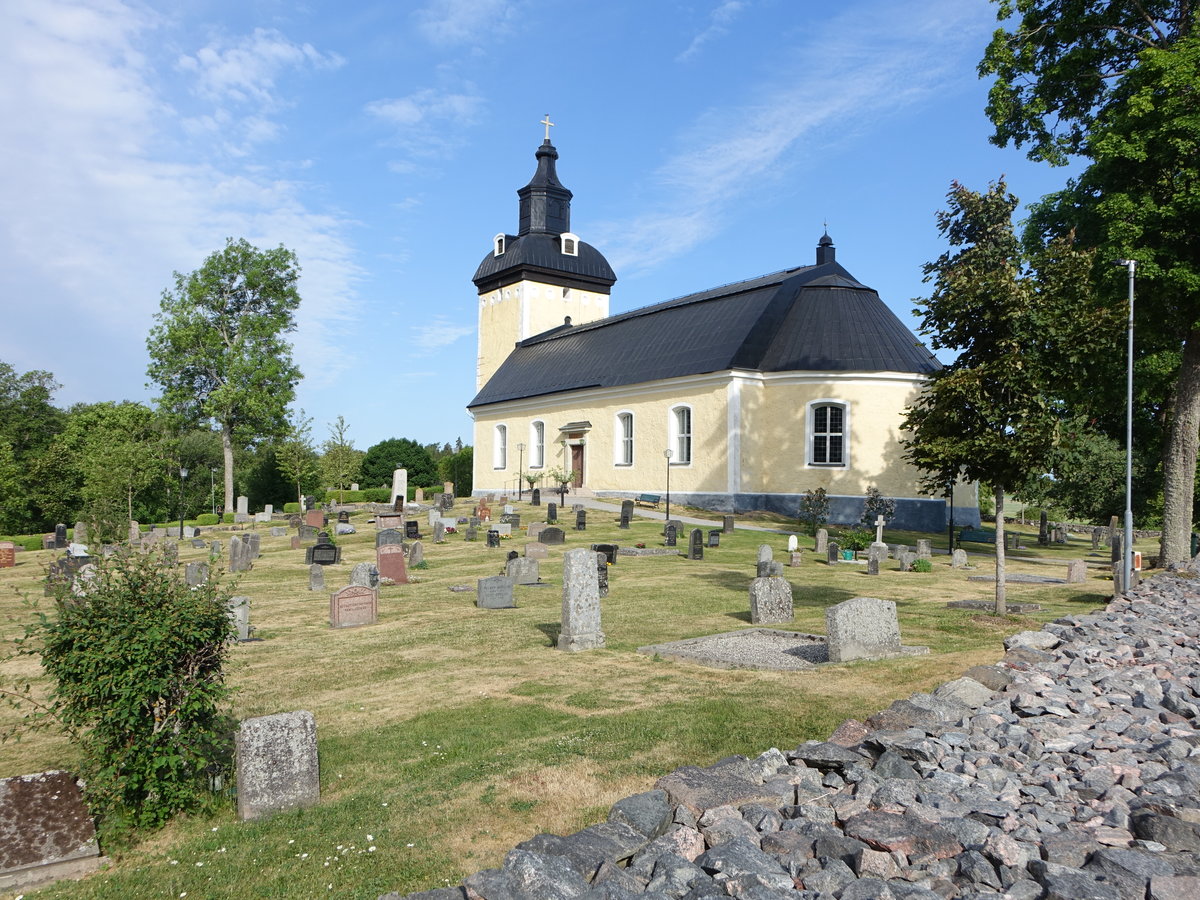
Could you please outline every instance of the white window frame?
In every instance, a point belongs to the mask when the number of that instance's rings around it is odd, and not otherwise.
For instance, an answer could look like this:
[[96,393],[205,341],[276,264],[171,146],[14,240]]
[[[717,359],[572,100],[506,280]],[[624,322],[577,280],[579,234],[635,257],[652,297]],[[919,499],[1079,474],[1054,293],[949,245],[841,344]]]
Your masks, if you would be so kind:
[[542,469],[545,465],[545,423],[541,420],[535,420],[530,423],[530,459],[529,468]]
[[493,439],[493,468],[497,470],[505,470],[507,467],[507,426],[504,424],[498,424],[494,426]]
[[578,257],[579,239],[576,234],[569,232],[565,232],[560,235],[560,246],[562,254],[574,257]]
[[493,253],[494,257],[498,257],[502,255],[506,252],[506,235],[503,233],[498,233],[493,240]]
[[[669,443],[672,453],[670,464],[680,466],[691,465],[693,458],[693,450],[694,420],[693,409],[690,404],[677,404],[669,409],[668,427]],[[681,429],[681,413],[685,409],[687,413],[687,428],[686,432]]]
[[[830,398],[824,398],[808,402],[806,413],[806,466],[818,468],[849,468],[850,454],[850,406],[846,401]],[[817,446],[819,438],[828,438],[840,434],[841,439],[840,461],[817,461]],[[840,432],[829,430],[828,425],[825,430],[818,432],[817,427],[818,410],[822,408],[835,408],[841,411],[842,419]],[[825,454],[828,460],[828,442]]]
[[634,413],[628,409],[617,412],[614,422],[613,465],[621,467],[631,467],[634,462],[636,426]]

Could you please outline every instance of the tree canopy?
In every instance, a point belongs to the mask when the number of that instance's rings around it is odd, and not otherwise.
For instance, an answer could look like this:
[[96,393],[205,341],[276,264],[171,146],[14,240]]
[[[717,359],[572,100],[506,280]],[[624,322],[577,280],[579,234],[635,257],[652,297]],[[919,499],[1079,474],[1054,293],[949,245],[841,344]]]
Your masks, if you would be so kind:
[[410,438],[391,438],[369,447],[363,460],[360,477],[363,484],[372,487],[390,486],[394,469],[401,468],[407,469],[409,485],[428,487],[439,484],[439,477],[437,467],[428,449]]

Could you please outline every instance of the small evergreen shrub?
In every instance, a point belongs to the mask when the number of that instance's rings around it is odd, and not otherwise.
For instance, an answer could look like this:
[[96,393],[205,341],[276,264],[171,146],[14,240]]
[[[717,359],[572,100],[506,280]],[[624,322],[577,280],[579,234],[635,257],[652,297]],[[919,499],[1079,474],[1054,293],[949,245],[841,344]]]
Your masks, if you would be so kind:
[[814,535],[828,521],[829,505],[827,494],[824,488],[805,491],[800,501],[798,516],[800,522],[807,534]]
[[218,524],[219,519],[218,515],[211,513],[197,515],[195,521],[198,526],[210,526]]
[[932,573],[932,562],[928,559],[920,558],[915,560],[914,560],[911,567],[913,572],[924,573]]
[[293,501],[293,502],[284,503],[283,510],[285,514],[301,514],[301,506],[299,502]]
[[234,524],[235,520],[235,513],[231,512],[224,512],[222,518],[222,524]]

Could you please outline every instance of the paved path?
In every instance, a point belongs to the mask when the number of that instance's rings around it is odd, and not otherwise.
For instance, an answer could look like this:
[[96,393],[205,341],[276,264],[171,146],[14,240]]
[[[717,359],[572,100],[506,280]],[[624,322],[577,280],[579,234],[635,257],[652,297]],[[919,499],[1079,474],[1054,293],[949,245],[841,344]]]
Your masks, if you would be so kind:
[[[608,511],[620,516],[620,505],[588,497],[577,497],[573,499],[568,494],[568,506],[572,503],[579,503],[590,509]],[[800,533],[798,529],[789,529],[756,525],[736,521],[735,527],[740,529],[787,535]],[[686,524],[704,527],[721,527],[724,523],[719,519],[715,520],[689,516],[673,515],[672,518]],[[635,506],[634,511],[636,516],[665,522],[666,516],[665,509],[661,511]]]

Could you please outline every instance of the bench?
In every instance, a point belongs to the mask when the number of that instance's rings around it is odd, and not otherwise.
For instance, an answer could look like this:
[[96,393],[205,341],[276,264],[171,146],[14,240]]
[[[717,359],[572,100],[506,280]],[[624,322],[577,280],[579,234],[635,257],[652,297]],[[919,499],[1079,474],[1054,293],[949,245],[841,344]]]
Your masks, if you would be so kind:
[[643,493],[638,496],[635,501],[639,505],[649,506],[654,508],[658,508],[661,497],[658,495]]
[[978,529],[962,529],[959,534],[959,542],[964,542],[995,543],[995,533]]

